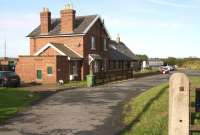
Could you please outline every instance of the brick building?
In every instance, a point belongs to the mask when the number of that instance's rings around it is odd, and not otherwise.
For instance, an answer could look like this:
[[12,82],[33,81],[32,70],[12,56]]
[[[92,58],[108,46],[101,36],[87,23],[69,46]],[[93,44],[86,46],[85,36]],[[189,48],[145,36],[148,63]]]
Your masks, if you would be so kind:
[[4,58],[0,58],[0,71],[15,71],[15,66],[18,60],[17,58],[13,58],[3,57]]
[[99,72],[105,72],[109,70],[119,69],[121,70],[125,69],[129,69],[133,70],[134,66],[138,63],[135,55],[127,48],[125,44],[121,42],[119,36],[116,41],[111,40],[110,36],[102,20],[98,15],[80,16],[76,16],[76,11],[69,5],[60,11],[60,18],[51,18],[51,12],[45,7],[40,14],[40,25],[27,36],[30,38],[30,56],[19,56],[19,61],[16,67],[16,71],[20,76],[22,81],[27,82],[55,83],[61,80],[67,82],[70,80],[84,80],[90,71],[94,73]]

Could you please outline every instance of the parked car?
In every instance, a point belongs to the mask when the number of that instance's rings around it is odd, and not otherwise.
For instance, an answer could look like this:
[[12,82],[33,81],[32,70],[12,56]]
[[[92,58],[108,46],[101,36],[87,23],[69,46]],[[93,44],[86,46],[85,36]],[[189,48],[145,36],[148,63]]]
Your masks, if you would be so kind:
[[9,71],[0,71],[0,86],[3,87],[8,87],[12,86],[19,87],[20,85],[20,78],[15,72]]
[[170,73],[170,72],[169,68],[168,68],[164,66],[163,65],[160,69],[160,70],[162,74],[166,74]]
[[170,71],[174,71],[175,69],[175,67],[173,66],[167,65],[166,68]]

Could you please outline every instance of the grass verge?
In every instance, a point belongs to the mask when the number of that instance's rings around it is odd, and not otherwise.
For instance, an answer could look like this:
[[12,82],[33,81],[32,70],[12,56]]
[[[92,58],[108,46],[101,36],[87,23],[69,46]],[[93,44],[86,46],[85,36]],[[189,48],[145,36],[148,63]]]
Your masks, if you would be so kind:
[[31,104],[35,101],[39,100],[41,97],[42,96],[38,93],[32,93],[28,91],[18,88],[3,88],[1,89],[0,90],[0,123],[2,123],[4,122],[11,117],[15,115],[15,114]]
[[[146,92],[143,93],[137,97],[133,99],[127,104],[124,107],[124,113],[123,111],[124,117],[124,122],[126,126],[126,128],[120,133],[123,135],[167,135],[168,133],[168,84],[165,83],[150,89]],[[192,84],[192,89],[196,88],[194,87],[200,84],[200,78],[196,77],[191,77],[190,80]],[[193,124],[200,124],[200,113],[197,113],[193,115],[192,120]],[[194,102],[194,92],[191,94],[193,95],[192,102]],[[200,133],[194,133],[191,135],[200,135]]]

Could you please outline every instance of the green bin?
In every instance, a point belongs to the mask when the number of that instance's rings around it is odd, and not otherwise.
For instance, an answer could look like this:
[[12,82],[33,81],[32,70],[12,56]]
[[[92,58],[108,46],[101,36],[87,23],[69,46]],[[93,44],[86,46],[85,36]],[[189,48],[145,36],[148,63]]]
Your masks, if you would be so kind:
[[92,87],[95,86],[95,76],[93,75],[87,75],[87,85],[88,87]]

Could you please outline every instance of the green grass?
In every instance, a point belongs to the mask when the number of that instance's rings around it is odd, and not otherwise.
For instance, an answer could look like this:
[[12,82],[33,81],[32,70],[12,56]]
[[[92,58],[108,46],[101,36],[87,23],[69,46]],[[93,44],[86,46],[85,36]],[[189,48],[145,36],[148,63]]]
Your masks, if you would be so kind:
[[[126,128],[122,131],[122,135],[167,135],[168,133],[168,84],[165,83],[155,87],[143,93],[137,97],[133,99],[127,104],[124,106],[124,110],[123,115],[124,113],[124,118],[123,122],[126,124]],[[192,85],[191,84],[192,89],[196,88],[194,87],[200,84],[200,78],[195,77],[191,77],[193,78],[190,78]],[[192,119],[192,123],[200,125],[200,113],[194,113]],[[194,91],[192,94],[192,102],[194,102]],[[193,133],[193,135],[200,135],[200,133]]]
[[[13,116],[18,112],[23,110],[25,108],[29,106],[34,102],[42,98],[44,94],[37,93],[33,93],[29,91],[19,88],[2,88],[4,89],[0,89],[0,123],[2,123],[6,121],[8,119]],[[72,81],[72,82],[65,84],[59,87],[65,88],[69,88],[86,87],[86,81]]]
[[26,107],[30,105],[33,102],[37,100],[41,97],[41,95],[37,93],[32,93],[28,91],[18,88],[2,88],[4,89],[0,89],[0,123],[4,122],[9,118],[16,114],[18,112],[22,110]]

